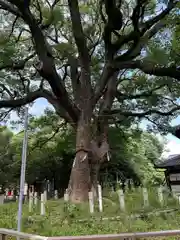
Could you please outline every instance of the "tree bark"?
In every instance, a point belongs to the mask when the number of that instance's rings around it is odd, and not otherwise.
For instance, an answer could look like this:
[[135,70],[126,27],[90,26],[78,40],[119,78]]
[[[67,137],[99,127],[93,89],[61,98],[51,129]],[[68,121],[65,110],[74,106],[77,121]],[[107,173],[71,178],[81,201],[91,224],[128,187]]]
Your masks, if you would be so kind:
[[[68,190],[69,188],[70,201],[74,203],[78,203],[88,201],[88,192],[93,191],[95,198],[98,192],[98,188],[99,172],[101,164],[105,161],[105,157],[109,149],[109,146],[105,137],[104,138],[105,133],[100,136],[98,131],[92,134],[91,124],[90,119],[87,114],[80,117],[77,127],[76,136],[76,155],[72,167]],[[101,143],[99,140],[101,137]]]
[[88,155],[90,146],[90,125],[81,121],[79,121],[77,129],[76,144],[76,153],[70,176],[69,187],[70,201],[74,203],[78,203],[83,202],[88,200],[88,193],[90,189],[91,184],[90,175],[90,168]]
[[90,170],[88,161],[87,153],[83,151],[81,151],[76,154],[72,168],[70,179],[69,189],[70,191],[70,198],[71,202],[76,203],[80,203],[88,200],[88,194],[90,186]]

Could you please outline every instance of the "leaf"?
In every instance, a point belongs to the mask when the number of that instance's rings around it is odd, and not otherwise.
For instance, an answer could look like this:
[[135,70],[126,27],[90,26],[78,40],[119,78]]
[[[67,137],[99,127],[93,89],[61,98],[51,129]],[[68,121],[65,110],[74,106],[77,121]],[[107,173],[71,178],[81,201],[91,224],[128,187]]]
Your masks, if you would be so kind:
[[146,60],[148,60],[155,63],[160,64],[167,64],[168,62],[169,57],[167,53],[163,50],[165,49],[161,49],[157,47],[153,46],[154,47],[149,47],[147,50]]
[[80,6],[80,12],[84,14],[88,14],[89,13],[89,9],[88,5],[82,4]]
[[62,23],[63,23],[64,19],[64,15],[60,7],[55,7],[53,10],[52,14],[53,16],[53,24]]
[[53,46],[54,48],[55,49],[59,52],[67,57],[68,55],[73,54],[74,50],[72,45],[68,43],[62,42]]

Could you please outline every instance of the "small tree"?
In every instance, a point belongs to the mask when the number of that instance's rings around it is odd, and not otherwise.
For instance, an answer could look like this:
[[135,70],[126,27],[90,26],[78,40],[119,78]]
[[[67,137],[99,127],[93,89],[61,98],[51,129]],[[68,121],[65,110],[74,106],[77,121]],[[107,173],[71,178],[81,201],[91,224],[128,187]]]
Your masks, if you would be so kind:
[[[1,89],[2,95],[0,103],[0,108],[11,110],[30,103],[39,98],[45,98],[54,108],[58,116],[64,119],[73,127],[76,134],[76,152],[69,184],[70,197],[73,202],[81,202],[87,200],[89,189],[96,188],[100,164],[105,161],[109,150],[108,137],[108,125],[117,121],[121,123],[125,121],[129,124],[144,116],[148,117],[152,121],[158,122],[157,114],[166,117],[171,115],[180,108],[175,101],[179,93],[175,89],[179,88],[180,72],[177,63],[178,56],[173,53],[171,46],[173,40],[178,38],[173,35],[177,29],[175,23],[179,21],[178,8],[178,0],[165,1],[160,11],[156,10],[160,6],[158,2],[142,0],[122,1],[119,7],[121,13],[112,1],[111,11],[105,13],[103,1],[92,0],[88,1],[69,0],[63,2],[56,0],[52,2],[45,0],[27,1],[19,0],[0,1],[2,31],[0,39],[1,51],[0,67],[1,71]],[[123,19],[119,26],[114,27],[112,17],[122,13]]]
[[2,190],[10,184],[12,183],[12,177],[10,171],[11,167],[12,169],[13,158],[13,154],[10,147],[11,145],[11,140],[13,136],[13,133],[7,128],[3,126],[1,126],[0,129],[0,184],[2,188]]

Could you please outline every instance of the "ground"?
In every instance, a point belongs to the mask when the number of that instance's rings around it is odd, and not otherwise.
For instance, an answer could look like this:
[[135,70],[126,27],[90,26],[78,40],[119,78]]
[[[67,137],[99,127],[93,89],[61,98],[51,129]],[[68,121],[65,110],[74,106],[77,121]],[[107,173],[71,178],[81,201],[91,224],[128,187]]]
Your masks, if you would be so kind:
[[[157,194],[152,190],[149,195],[150,207],[142,208],[142,199],[138,191],[127,194],[125,199],[126,203],[126,213],[120,212],[118,198],[116,193],[107,195],[103,198],[103,205],[104,209],[103,213],[98,213],[98,205],[96,203],[94,216],[90,216],[89,211],[88,204],[74,205],[64,204],[63,200],[52,201],[48,201],[46,207],[46,216],[40,216],[40,205],[34,207],[31,213],[28,212],[28,204],[24,205],[22,231],[47,236],[78,235],[98,234],[115,233],[127,232],[144,231],[179,229],[180,215],[179,210],[168,213],[162,213],[157,216],[154,214],[161,210],[174,209],[179,209],[179,203],[169,197],[166,196],[166,201],[164,202],[164,206],[160,206],[157,200]],[[9,203],[0,207],[0,228],[6,228],[17,229],[17,203]],[[135,213],[141,213],[141,217],[132,219],[126,217]],[[119,216],[119,220],[111,218],[116,217]],[[147,216],[151,211],[151,215]]]

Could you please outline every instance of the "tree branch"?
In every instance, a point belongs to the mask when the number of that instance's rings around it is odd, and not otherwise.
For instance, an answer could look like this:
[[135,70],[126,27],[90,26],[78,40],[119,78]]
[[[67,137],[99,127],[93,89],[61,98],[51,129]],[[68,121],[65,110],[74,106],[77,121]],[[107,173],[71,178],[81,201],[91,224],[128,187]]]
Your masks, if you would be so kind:
[[65,88],[61,78],[57,72],[56,69],[51,49],[41,29],[38,24],[38,23],[32,14],[29,8],[30,7],[25,7],[24,2],[24,1],[11,0],[12,3],[15,4],[21,13],[21,16],[25,22],[29,27],[31,32],[35,49],[40,61],[40,63],[37,67],[38,70],[40,75],[48,81],[51,87],[54,94],[57,98],[59,100],[59,104],[66,110],[73,120],[75,122],[77,122],[78,116],[78,109],[75,107],[70,99],[68,94]]
[[[169,0],[169,2],[166,9],[164,9],[161,13],[147,21],[139,28],[139,34],[135,29],[128,34],[120,37],[121,38],[118,38],[116,42],[113,44],[114,52],[117,52],[123,45],[133,41],[134,43],[130,49],[129,48],[128,52],[134,50],[139,44],[139,39],[144,36],[145,33],[149,30],[155,25],[159,23],[159,25],[156,25],[160,27],[160,21],[166,17],[173,8],[177,5],[178,1],[176,0]],[[127,53],[125,53],[126,55],[127,57]],[[155,33],[154,31],[153,36]],[[161,27],[162,28],[163,24]],[[139,22],[139,19],[138,20]],[[155,28],[154,29],[155,31]]]
[[86,95],[86,101],[84,101],[84,104],[87,105],[87,104],[90,105],[91,99],[93,94],[93,90],[91,85],[90,66],[90,60],[89,51],[87,46],[86,37],[83,31],[80,14],[79,10],[78,1],[76,0],[68,0],[68,2],[71,18],[72,25],[72,29],[74,37],[78,50],[81,68],[81,75],[80,80],[82,88],[82,90]]
[[83,64],[84,65],[89,65],[90,59],[90,58],[87,46],[85,34],[84,34],[81,22],[81,19],[79,10],[78,1],[76,0],[70,1],[72,0],[68,0],[68,3],[71,16],[72,25],[72,29],[75,40],[78,50],[78,51],[80,55],[81,61]]
[[42,91],[36,90],[38,91],[31,92],[27,94],[24,98],[20,98],[15,100],[14,99],[10,100],[0,100],[0,108],[15,108],[20,107],[27,104],[32,102],[37,99],[41,97],[45,97],[47,95]]
[[115,115],[120,114],[121,116],[130,117],[140,117],[140,118],[144,117],[148,115],[157,114],[163,116],[169,116],[174,114],[172,113],[178,112],[176,111],[180,110],[180,106],[177,106],[175,107],[170,110],[166,112],[163,112],[156,109],[151,109],[147,111],[143,112],[123,112],[122,109],[115,109],[110,111],[109,113],[113,115]]
[[5,1],[0,0],[0,8],[4,10],[9,12],[18,17],[21,17],[22,15],[20,11],[14,6],[8,3],[3,2]]
[[177,5],[178,1],[176,0],[169,0],[168,4],[166,9],[165,9],[158,15],[153,18],[150,19],[145,22],[142,30],[143,33],[150,29],[151,27],[159,21],[167,16],[173,8]]
[[12,25],[11,31],[9,35],[9,39],[10,39],[14,32],[14,29],[16,24],[19,17],[17,16],[16,15]]
[[7,118],[10,113],[13,109],[12,108],[0,114],[0,122],[6,121]]
[[158,66],[158,65],[146,60],[136,60],[136,61],[118,62],[115,61],[112,65],[112,68],[114,68],[114,71],[118,71],[124,69],[138,69],[145,73],[150,75],[161,76],[165,76],[174,78],[178,80],[180,80],[180,68],[174,66],[174,65],[169,67],[163,66]]
[[152,89],[148,91],[143,91],[142,93],[129,95],[125,94],[124,94],[119,91],[116,92],[116,97],[120,103],[121,102],[124,100],[129,99],[127,100],[132,99],[139,99],[144,97],[148,97],[152,96],[153,93],[158,90],[166,86],[166,84],[162,84],[158,86],[157,87]]
[[100,106],[99,113],[100,115],[104,114],[102,113],[108,111],[111,109],[115,96],[117,85],[118,82],[117,81],[118,74],[116,71],[116,75],[115,73],[108,82],[106,90],[104,94],[104,98],[102,102],[102,105]]
[[25,97],[14,100],[15,99],[7,100],[0,100],[0,108],[10,108],[12,109],[20,107],[32,102],[39,98],[45,98],[48,102],[52,104],[58,115],[63,118],[68,122],[74,127],[74,123],[68,113],[63,109],[59,103],[57,98],[50,92],[47,90],[43,90],[41,89],[33,92],[29,92]]
[[12,93],[4,84],[0,83],[0,86],[2,89],[1,93],[5,92],[4,91],[8,94],[10,98],[13,98],[14,96]]
[[73,92],[74,100],[77,106],[78,106],[80,94],[81,87],[79,78],[78,67],[78,61],[75,57],[71,56],[69,56],[68,63],[69,61],[70,68],[70,72],[72,87]]
[[[134,34],[134,38],[133,40],[134,42],[130,48],[130,49],[127,50],[127,52],[117,58],[117,60],[122,61],[132,60],[140,54],[142,49],[153,36],[157,34],[164,26],[166,26],[165,22],[160,21],[176,6],[177,2],[175,2],[172,0],[170,0],[168,5],[166,9],[161,12],[160,14],[153,18],[145,22],[142,29],[139,29],[138,22],[139,24],[139,17],[141,16],[136,16],[135,23],[133,20],[134,31],[137,34]],[[140,3],[139,8],[141,8],[142,7]],[[138,7],[138,6],[139,5],[135,6]],[[135,11],[136,7],[134,10]]]
[[61,105],[58,100],[50,91],[43,89],[41,90],[40,90],[42,95],[40,96],[43,97],[54,107],[54,108],[57,114],[62,118],[69,123],[70,123],[74,128],[75,124],[73,120],[69,114]]
[[[125,53],[123,55],[119,56],[115,59],[115,69],[119,70],[126,69],[139,69],[144,72],[148,74],[159,76],[168,76],[178,78],[180,78],[178,69],[174,67],[170,68],[159,67],[155,66],[151,63],[146,62],[145,64],[140,61],[127,62],[130,60],[132,60],[139,55],[142,49],[147,43],[147,41],[151,38],[161,29],[166,25],[159,21],[162,19],[175,7],[177,2],[170,0],[167,8],[163,11],[157,16],[145,22],[143,29],[140,29],[140,34],[138,38],[137,35],[138,34],[135,30],[129,33],[128,35],[122,36],[113,45],[114,51],[116,52],[125,44],[131,41],[135,41],[131,48]],[[94,102],[97,102],[100,97],[101,97],[105,87],[107,83],[113,74],[114,71],[110,68],[109,63],[105,65],[100,81],[100,85],[96,86],[95,91]],[[176,72],[173,72],[175,68]],[[134,24],[135,26],[135,21]]]
[[148,41],[162,29],[165,25],[165,23],[161,22],[159,22],[155,25],[140,38],[138,39],[134,39],[134,43],[125,53],[120,56],[116,57],[115,60],[120,61],[125,61],[132,60],[138,56],[139,54],[140,56],[141,51],[143,48],[143,47],[147,45]]
[[111,63],[109,63],[105,64],[105,65],[101,75],[100,80],[96,85],[95,90],[95,92],[93,100],[93,104],[94,106],[103,94],[105,88],[109,80],[115,71],[116,70],[112,68],[110,64]]
[[31,59],[37,54],[35,53],[34,53],[30,55],[24,59],[19,61],[20,62],[9,63],[0,66],[0,70],[6,69],[10,69],[14,71],[17,70],[19,70],[24,69],[26,62],[27,62]]
[[148,1],[144,1],[138,0],[136,2],[136,6],[134,7],[133,12],[131,17],[133,28],[134,26],[134,31],[138,32],[137,33],[137,34],[140,33],[139,25],[139,21],[142,20],[143,20],[144,16],[145,6],[146,8],[147,2]]

